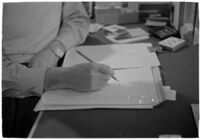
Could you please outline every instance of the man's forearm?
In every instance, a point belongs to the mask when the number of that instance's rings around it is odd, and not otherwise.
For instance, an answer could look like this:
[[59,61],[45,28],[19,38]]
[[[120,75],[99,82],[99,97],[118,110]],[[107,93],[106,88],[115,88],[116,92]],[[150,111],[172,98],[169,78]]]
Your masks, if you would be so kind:
[[63,71],[62,73],[63,69],[64,68],[60,68],[57,67],[53,68],[48,68],[46,71],[44,81],[44,90],[49,90],[60,89],[64,88],[63,81],[63,76],[62,78]]
[[110,78],[113,73],[112,69],[109,66],[101,64],[93,63],[84,63],[80,64],[77,64],[73,66],[69,67],[57,68],[48,68],[46,71],[45,79],[44,84],[44,90],[63,89],[70,89],[82,92],[88,92],[98,90],[100,89],[107,84],[107,82]]

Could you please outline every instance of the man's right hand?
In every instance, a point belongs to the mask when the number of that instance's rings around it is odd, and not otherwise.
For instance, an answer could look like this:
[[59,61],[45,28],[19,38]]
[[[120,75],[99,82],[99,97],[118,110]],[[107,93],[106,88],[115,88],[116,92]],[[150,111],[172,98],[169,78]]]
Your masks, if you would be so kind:
[[49,68],[46,73],[45,84],[45,88],[46,90],[53,89],[72,89],[78,91],[84,92],[88,92],[102,89],[107,83],[107,82],[114,73],[112,69],[108,66],[103,64],[91,63],[85,63],[81,64],[78,64],[70,67],[64,68]]

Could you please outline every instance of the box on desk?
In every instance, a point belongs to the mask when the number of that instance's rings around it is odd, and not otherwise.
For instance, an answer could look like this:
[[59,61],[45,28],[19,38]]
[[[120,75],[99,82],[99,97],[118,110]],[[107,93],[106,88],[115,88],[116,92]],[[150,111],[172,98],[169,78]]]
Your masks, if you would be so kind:
[[106,25],[117,24],[124,24],[137,23],[138,21],[138,13],[136,12],[121,12],[123,11],[119,8],[95,8],[95,14],[96,22],[102,24]]

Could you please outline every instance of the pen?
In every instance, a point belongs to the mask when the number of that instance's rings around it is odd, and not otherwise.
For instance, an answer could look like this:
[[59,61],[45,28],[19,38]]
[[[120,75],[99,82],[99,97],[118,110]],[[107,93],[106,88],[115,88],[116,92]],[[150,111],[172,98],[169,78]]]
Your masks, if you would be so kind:
[[128,69],[132,69],[141,68],[139,67],[128,67],[126,68],[113,68],[111,69],[115,71],[116,70],[123,70]]
[[[96,63],[94,61],[85,55],[81,52],[77,50],[75,51],[83,57],[90,62]],[[118,81],[117,78],[112,75],[111,76],[114,80]]]

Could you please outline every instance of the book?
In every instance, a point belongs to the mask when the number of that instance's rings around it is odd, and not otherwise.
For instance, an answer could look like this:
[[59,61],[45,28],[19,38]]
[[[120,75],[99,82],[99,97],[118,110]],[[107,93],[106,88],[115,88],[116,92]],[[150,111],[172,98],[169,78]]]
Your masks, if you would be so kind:
[[167,22],[163,21],[156,21],[147,19],[145,23],[146,26],[153,26],[158,27],[162,27],[167,25]]
[[186,43],[186,41],[182,39],[174,37],[168,37],[168,38],[163,40],[158,43],[159,45],[166,49],[171,51],[175,51],[179,49],[185,45]]
[[107,39],[114,43],[130,43],[142,40],[148,39],[149,37],[149,33],[144,30],[141,28],[131,28],[133,29],[128,29],[121,31],[118,33],[108,33],[106,36]]

